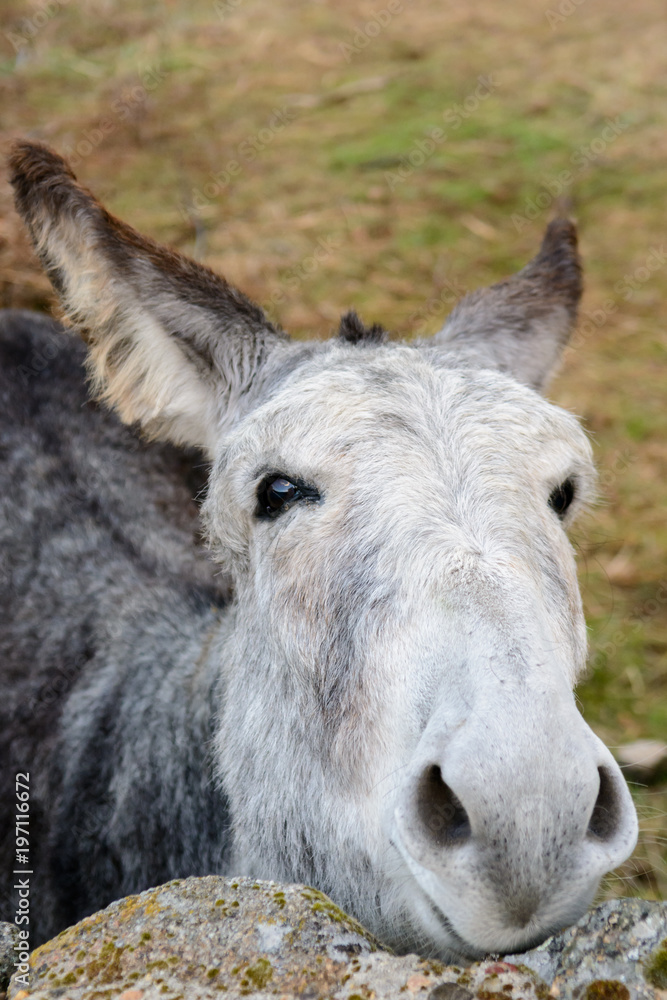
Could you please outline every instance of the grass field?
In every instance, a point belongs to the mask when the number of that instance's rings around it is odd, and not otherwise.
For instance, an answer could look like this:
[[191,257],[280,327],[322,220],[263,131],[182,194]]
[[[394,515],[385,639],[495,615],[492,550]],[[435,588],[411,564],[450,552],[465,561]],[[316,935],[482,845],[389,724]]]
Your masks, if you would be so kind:
[[[611,747],[643,736],[667,740],[667,338],[663,317],[667,295],[667,22],[659,0],[515,0],[510,4],[440,0],[277,0],[166,0],[138,5],[132,0],[95,0],[25,4],[4,0],[0,32],[0,92],[3,154],[11,137],[29,134],[73,157],[80,177],[133,226],[205,260],[256,299],[295,336],[326,336],[349,306],[401,337],[435,330],[463,291],[504,277],[534,254],[547,220],[559,210],[578,219],[587,280],[580,327],[549,396],[584,417],[601,471],[601,503],[574,535],[590,632],[591,673],[578,691],[586,717]],[[636,857],[606,887],[608,893],[667,897],[667,786],[634,788],[644,827]],[[52,293],[28,249],[3,176],[0,192],[0,304],[52,308]]]

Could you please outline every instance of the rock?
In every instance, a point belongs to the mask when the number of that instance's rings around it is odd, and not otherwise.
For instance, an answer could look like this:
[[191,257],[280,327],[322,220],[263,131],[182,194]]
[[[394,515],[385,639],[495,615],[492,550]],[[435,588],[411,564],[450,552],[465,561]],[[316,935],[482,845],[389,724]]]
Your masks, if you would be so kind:
[[521,955],[506,956],[506,960],[529,967],[551,987],[551,996],[565,1000],[654,1000],[657,990],[667,990],[667,903],[653,902],[636,899],[609,900],[591,910],[574,926],[549,939],[537,948]]
[[31,957],[32,979],[28,992],[13,978],[7,1000],[203,1000],[271,997],[338,1000],[495,1000],[662,1000],[667,998],[667,905],[630,899],[610,901],[592,910],[579,923],[527,953],[455,967],[413,955],[395,956],[319,891],[302,886],[211,876],[173,882],[117,902],[84,920],[36,950]]
[[0,922],[0,993],[6,990],[11,976],[15,970],[15,963],[17,951],[15,947],[19,939],[17,926],[10,923]]
[[396,957],[385,951],[372,954],[362,960],[358,969],[331,994],[331,1000],[352,1000],[356,998],[383,1000],[418,997],[422,1000],[472,1000],[477,998],[507,1000],[545,1000],[547,987],[526,966],[522,969],[510,963],[492,960],[476,963],[466,967],[444,966],[440,962],[421,960],[414,955]]
[[419,997],[425,1000],[464,1000],[477,995],[507,997],[509,991],[514,1000],[539,1000],[546,990],[529,970],[520,970],[503,962],[486,962],[462,969],[412,955],[397,957],[379,945],[369,933],[320,892],[301,886],[211,876],[177,881],[115,903],[65,931],[33,952],[31,986],[28,994],[13,979],[8,1000],[182,1000],[208,1000],[249,996],[349,1000],[353,997],[378,1000]]

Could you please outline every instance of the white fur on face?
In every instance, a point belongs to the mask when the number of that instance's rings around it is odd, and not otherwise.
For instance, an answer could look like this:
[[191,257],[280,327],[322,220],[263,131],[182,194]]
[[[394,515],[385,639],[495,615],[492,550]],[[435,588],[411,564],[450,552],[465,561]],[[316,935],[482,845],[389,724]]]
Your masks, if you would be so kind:
[[[252,874],[315,882],[395,945],[448,954],[516,949],[576,917],[587,904],[602,874],[626,857],[636,837],[634,813],[617,766],[577,713],[571,689],[585,662],[586,638],[572,550],[548,496],[569,477],[577,493],[567,523],[590,497],[594,480],[589,444],[575,419],[500,373],[447,368],[447,356],[406,347],[354,348],[337,345],[305,366],[222,442],[206,506],[208,529],[216,552],[237,576],[238,600],[233,638],[225,647],[228,693],[218,741],[220,772],[235,818],[236,865]],[[442,846],[417,807],[420,777],[434,764],[466,810],[472,831],[465,843]],[[319,503],[302,503],[268,522],[255,516],[257,486],[269,471],[309,483],[322,495]],[[615,834],[599,845],[587,833],[602,768],[612,777],[619,814]]]

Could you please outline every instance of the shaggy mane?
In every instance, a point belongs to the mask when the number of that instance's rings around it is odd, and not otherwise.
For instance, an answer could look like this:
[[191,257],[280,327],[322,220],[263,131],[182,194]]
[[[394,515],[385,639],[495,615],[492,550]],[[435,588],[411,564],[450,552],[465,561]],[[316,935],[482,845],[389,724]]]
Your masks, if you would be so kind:
[[367,327],[354,310],[350,310],[341,317],[338,333],[339,338],[348,342],[356,344],[378,344],[385,343],[388,339],[388,333],[381,325],[377,324]]

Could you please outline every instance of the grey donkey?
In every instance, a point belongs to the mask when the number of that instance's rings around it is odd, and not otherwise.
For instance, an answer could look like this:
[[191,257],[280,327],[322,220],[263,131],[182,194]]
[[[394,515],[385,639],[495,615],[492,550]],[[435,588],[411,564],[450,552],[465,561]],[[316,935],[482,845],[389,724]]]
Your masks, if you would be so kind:
[[[576,419],[540,395],[573,325],[582,287],[574,227],[564,219],[551,222],[538,255],[514,277],[464,298],[435,338],[400,344],[348,313],[332,340],[293,342],[241,293],[206,268],[145,238],[107,212],[48,147],[22,141],[10,160],[16,203],[80,341],[43,317],[11,311],[2,319],[2,745],[5,812],[12,813],[14,772],[29,772],[35,943],[118,897],[173,878],[216,872],[308,883],[319,887],[395,948],[459,960],[528,948],[583,914],[603,875],[631,854],[637,835],[636,813],[618,766],[577,710],[572,689],[586,662],[586,632],[567,529],[594,493],[590,446]],[[3,841],[4,917],[12,919],[13,828]],[[97,398],[115,409],[86,400],[84,365]]]

